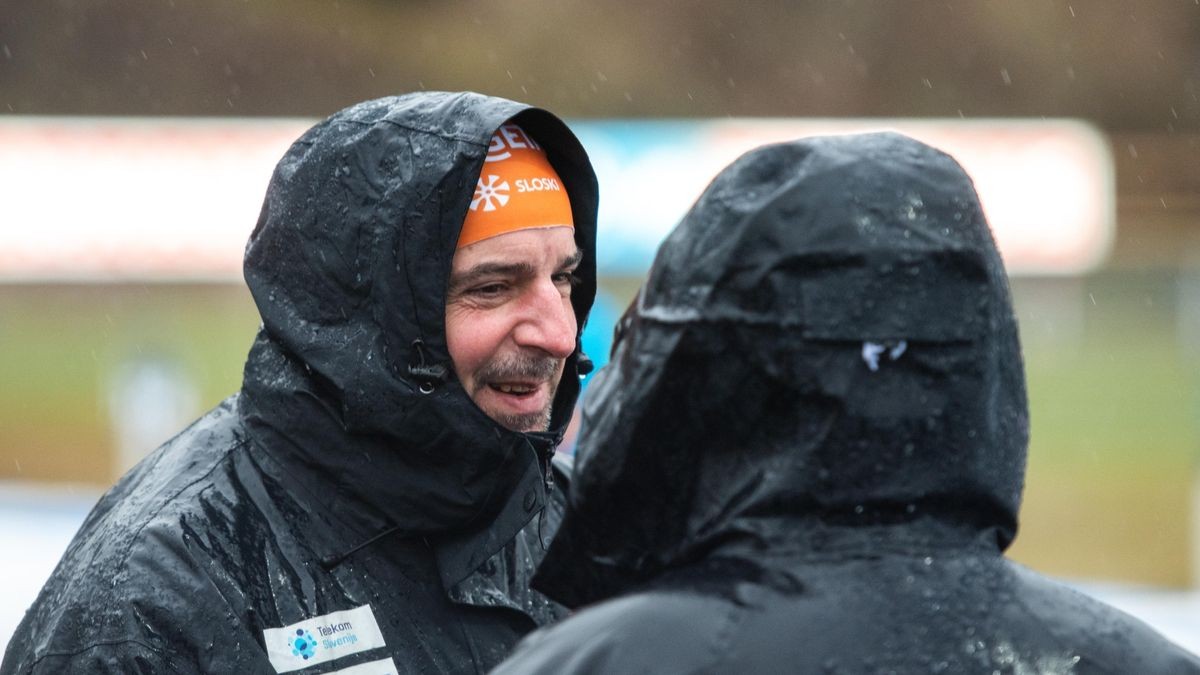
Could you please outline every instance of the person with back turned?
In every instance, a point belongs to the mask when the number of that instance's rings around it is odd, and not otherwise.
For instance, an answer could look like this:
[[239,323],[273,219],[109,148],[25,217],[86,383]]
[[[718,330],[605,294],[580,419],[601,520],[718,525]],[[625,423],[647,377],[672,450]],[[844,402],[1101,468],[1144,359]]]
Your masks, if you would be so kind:
[[294,143],[278,164],[245,255],[245,276],[263,321],[246,363],[242,389],[133,468],[93,509],[10,643],[0,673],[471,673],[489,670],[526,633],[563,615],[563,609],[527,586],[561,515],[564,474],[551,457],[568,423],[587,363],[578,341],[595,292],[596,179],[581,146],[563,123],[546,111],[479,94],[426,92],[362,102],[321,121]]
[[905,136],[886,133],[797,140],[751,151],[720,173],[662,245],[644,288],[622,322],[611,362],[594,377],[584,406],[575,476],[562,526],[534,580],[534,587],[579,612],[527,637],[494,673],[1139,673],[1200,673],[1200,661],[1133,618],[1008,560],[1003,553],[1016,536],[1029,430],[1022,358],[1006,275],[971,182],[953,158]]

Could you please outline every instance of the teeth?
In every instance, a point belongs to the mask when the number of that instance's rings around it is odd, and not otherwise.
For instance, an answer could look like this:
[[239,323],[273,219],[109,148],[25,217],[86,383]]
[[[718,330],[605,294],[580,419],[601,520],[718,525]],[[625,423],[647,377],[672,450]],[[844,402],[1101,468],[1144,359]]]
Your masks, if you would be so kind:
[[506,385],[502,384],[495,387],[503,393],[510,393],[523,394],[528,393],[534,390],[535,388],[521,385]]

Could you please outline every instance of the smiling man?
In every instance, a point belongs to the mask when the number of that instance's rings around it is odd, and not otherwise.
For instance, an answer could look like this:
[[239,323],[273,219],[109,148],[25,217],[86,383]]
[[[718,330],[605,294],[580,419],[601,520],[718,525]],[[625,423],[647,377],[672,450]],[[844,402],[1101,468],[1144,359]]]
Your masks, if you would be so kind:
[[452,265],[446,305],[446,342],[458,377],[469,396],[488,416],[515,431],[545,431],[549,428],[554,399],[566,359],[576,350],[579,331],[571,298],[583,252],[576,246],[570,201],[560,179],[541,148],[515,124],[505,124],[494,134],[475,195],[461,232]]
[[522,635],[563,615],[563,610],[527,584],[561,518],[563,474],[551,462],[579,394],[579,375],[589,368],[578,341],[595,293],[596,180],[583,149],[564,124],[548,112],[480,94],[426,92],[365,102],[337,113],[298,138],[278,164],[245,256],[245,275],[263,322],[245,365],[242,389],[140,463],[99,501],[10,643],[0,673],[476,673],[493,667]]

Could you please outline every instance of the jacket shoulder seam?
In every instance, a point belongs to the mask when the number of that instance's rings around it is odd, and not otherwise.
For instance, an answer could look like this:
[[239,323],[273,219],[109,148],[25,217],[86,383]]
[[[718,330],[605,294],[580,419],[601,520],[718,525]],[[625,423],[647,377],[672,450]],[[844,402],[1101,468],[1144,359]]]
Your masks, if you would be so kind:
[[113,647],[130,644],[140,647],[162,658],[164,664],[173,672],[181,672],[169,662],[164,651],[140,640],[129,638],[93,642],[74,650],[66,650],[48,651],[35,658],[29,665],[30,671],[46,659],[57,657],[73,657],[98,648]]

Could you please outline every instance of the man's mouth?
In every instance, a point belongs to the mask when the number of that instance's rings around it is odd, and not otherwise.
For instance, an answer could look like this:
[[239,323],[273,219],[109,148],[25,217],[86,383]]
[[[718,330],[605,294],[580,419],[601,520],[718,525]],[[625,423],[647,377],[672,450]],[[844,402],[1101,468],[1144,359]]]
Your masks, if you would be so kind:
[[491,418],[507,428],[519,431],[545,431],[548,427],[552,403],[562,371],[562,361],[538,355],[518,354],[508,358],[494,360],[478,370],[472,388],[472,399]]
[[526,383],[489,383],[490,387],[502,393],[507,394],[520,396],[529,394],[538,390],[539,385]]

